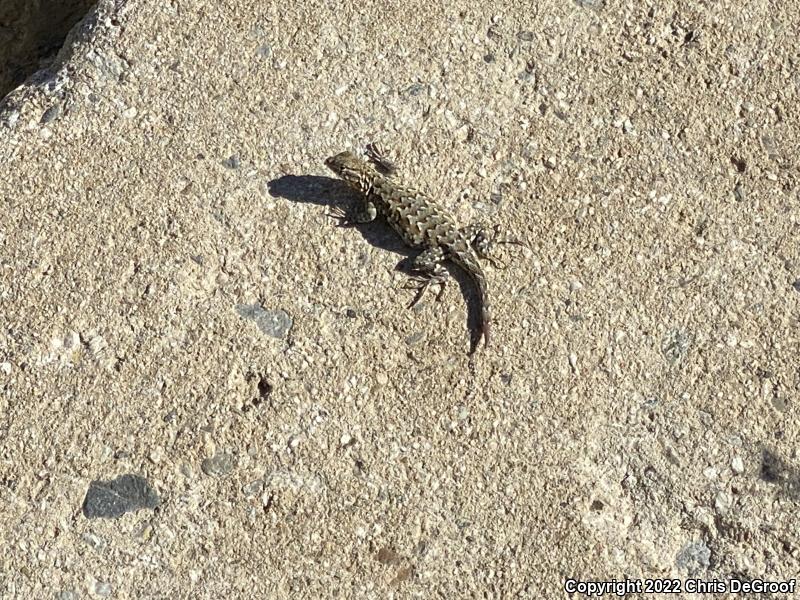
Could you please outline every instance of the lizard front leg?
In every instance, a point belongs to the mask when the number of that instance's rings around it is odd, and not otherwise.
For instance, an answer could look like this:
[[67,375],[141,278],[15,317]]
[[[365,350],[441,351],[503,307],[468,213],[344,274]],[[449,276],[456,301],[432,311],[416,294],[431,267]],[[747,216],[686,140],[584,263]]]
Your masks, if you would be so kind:
[[374,203],[368,200],[364,200],[357,204],[355,210],[347,212],[342,208],[338,206],[331,208],[327,214],[340,222],[336,225],[340,227],[345,227],[368,223],[376,219],[378,213],[377,208]]
[[396,173],[397,169],[395,162],[387,158],[385,150],[376,142],[373,142],[366,145],[365,154],[369,162],[382,174],[388,176],[394,175]]
[[419,274],[415,277],[404,286],[407,289],[414,289],[418,292],[415,297],[409,305],[409,309],[419,302],[430,285],[441,285],[440,289],[435,299],[439,300],[443,293],[449,273],[445,267],[441,264],[445,259],[445,253],[443,249],[437,245],[422,252],[416,256],[411,265],[411,270]]

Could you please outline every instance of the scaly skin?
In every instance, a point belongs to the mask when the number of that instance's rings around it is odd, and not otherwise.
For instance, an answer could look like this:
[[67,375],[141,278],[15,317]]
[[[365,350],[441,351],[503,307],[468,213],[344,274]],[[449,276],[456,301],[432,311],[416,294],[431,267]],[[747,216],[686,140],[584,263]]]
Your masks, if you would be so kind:
[[447,270],[439,263],[449,260],[465,270],[476,284],[480,299],[481,320],[480,331],[487,347],[490,340],[490,306],[486,279],[477,258],[488,258],[490,236],[482,225],[459,228],[453,218],[421,191],[400,185],[387,174],[395,170],[392,164],[381,157],[371,144],[368,148],[369,161],[351,152],[343,152],[326,159],[325,164],[360,194],[360,204],[351,219],[357,223],[368,223],[381,214],[409,247],[425,249],[413,261],[412,268],[420,274],[417,301],[429,284],[439,284],[443,287],[448,275]]

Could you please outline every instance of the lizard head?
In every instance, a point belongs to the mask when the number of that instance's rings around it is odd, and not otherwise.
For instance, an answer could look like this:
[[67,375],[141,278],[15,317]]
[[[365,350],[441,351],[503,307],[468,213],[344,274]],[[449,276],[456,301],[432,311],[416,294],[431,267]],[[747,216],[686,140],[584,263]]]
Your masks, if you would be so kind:
[[349,151],[345,151],[330,157],[325,160],[325,165],[349,184],[359,187],[366,174],[372,170],[368,164],[361,158],[354,153]]

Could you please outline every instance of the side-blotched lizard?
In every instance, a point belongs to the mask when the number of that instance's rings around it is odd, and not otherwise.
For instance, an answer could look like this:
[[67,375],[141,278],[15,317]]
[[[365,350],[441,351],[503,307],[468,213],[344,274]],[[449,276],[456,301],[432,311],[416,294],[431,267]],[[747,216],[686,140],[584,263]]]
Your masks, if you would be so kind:
[[[336,216],[345,221],[368,223],[381,214],[409,247],[425,249],[413,259],[412,269],[419,274],[417,301],[430,284],[441,284],[440,297],[449,274],[440,263],[448,259],[466,271],[477,286],[480,300],[480,329],[485,345],[489,345],[491,316],[487,281],[477,258],[493,260],[489,255],[489,248],[492,241],[489,230],[481,224],[459,228],[452,216],[421,191],[402,185],[393,179],[394,165],[385,159],[373,143],[367,146],[366,159],[352,152],[345,151],[328,158],[324,163],[352,188],[360,193],[360,202],[354,214],[346,216],[342,210]],[[510,243],[521,243],[513,239]]]

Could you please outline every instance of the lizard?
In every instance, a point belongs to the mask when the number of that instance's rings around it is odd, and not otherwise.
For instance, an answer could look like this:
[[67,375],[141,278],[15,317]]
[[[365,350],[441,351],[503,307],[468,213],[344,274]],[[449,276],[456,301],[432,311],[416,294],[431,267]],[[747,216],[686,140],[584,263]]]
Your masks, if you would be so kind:
[[489,346],[491,338],[491,307],[486,277],[478,259],[486,259],[494,264],[498,261],[488,254],[492,242],[523,244],[516,240],[493,240],[493,235],[484,224],[478,223],[460,228],[452,216],[422,191],[402,184],[393,178],[397,167],[387,159],[376,144],[368,144],[364,157],[348,150],[326,158],[325,165],[348,184],[361,197],[356,209],[350,216],[340,209],[333,215],[345,224],[361,224],[371,222],[379,216],[383,217],[409,247],[423,250],[412,260],[411,269],[416,274],[417,296],[410,306],[414,305],[423,295],[429,285],[441,285],[437,298],[441,298],[449,273],[441,263],[448,260],[466,271],[477,287],[480,304],[480,324],[477,338],[469,351],[474,352],[482,335],[485,347]]

